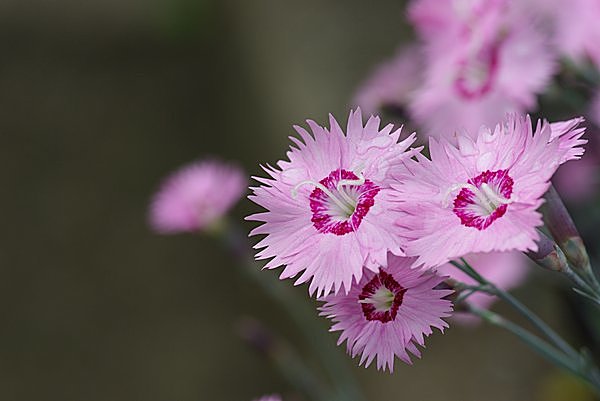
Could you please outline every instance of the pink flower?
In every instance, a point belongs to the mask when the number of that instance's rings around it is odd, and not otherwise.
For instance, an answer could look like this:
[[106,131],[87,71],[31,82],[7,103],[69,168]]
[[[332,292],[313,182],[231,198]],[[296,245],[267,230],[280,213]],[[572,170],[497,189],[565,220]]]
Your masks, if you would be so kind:
[[579,127],[579,125],[583,123],[584,119],[583,116],[565,121],[555,122],[550,124],[551,132],[551,142],[558,138],[559,153],[561,154],[560,165],[567,161],[580,159],[584,152],[582,145],[586,144],[588,141],[581,138],[585,132],[585,127]]
[[155,231],[165,234],[201,230],[215,222],[226,213],[244,194],[247,183],[244,172],[239,168],[227,163],[216,160],[206,160],[194,162],[185,166],[167,177],[154,197],[151,203],[149,216],[150,224]]
[[419,154],[417,162],[410,160],[405,162],[410,172],[400,176],[396,185],[398,206],[403,215],[398,221],[405,244],[404,250],[408,256],[418,256],[417,264],[423,264],[428,267],[438,266],[451,259],[475,252],[482,252],[515,250],[524,251],[537,249],[538,234],[536,228],[542,224],[541,216],[537,209],[543,202],[543,196],[550,184],[550,179],[561,163],[577,157],[584,151],[579,146],[583,132],[577,127],[578,119],[556,124],[538,122],[534,132],[529,117],[517,117],[513,115],[493,130],[482,128],[475,140],[464,134],[457,137],[457,147],[444,140],[440,142],[430,138],[430,160]]
[[259,398],[252,400],[255,401],[282,401],[281,397],[278,395],[266,395]]
[[392,59],[379,65],[376,69],[359,88],[352,103],[359,106],[367,113],[375,113],[383,107],[388,106],[393,106],[398,108],[402,108],[406,107],[414,91],[420,83],[419,76],[422,69],[422,57],[419,51],[415,46],[401,48]]
[[476,132],[481,125],[491,125],[502,119],[507,111],[520,113],[536,108],[536,95],[544,89],[555,69],[554,55],[545,36],[525,13],[506,0],[479,0],[468,1],[436,0],[413,1],[409,14],[423,38],[427,56],[426,60],[425,81],[421,88],[417,90],[410,108],[413,116],[432,135],[451,135],[458,131]]
[[348,294],[330,295],[321,299],[324,303],[320,310],[322,315],[330,318],[334,323],[330,331],[341,331],[338,346],[345,341],[348,353],[353,357],[361,355],[359,364],[367,367],[377,357],[377,368],[393,370],[395,355],[406,363],[411,364],[410,353],[420,358],[420,352],[416,345],[424,346],[424,337],[432,334],[432,328],[442,330],[449,325],[441,319],[449,316],[452,310],[452,303],[444,298],[453,291],[445,289],[434,289],[445,279],[431,272],[410,268],[415,259],[397,257],[390,255],[387,269],[381,269],[377,272],[366,271],[358,283],[353,285]]
[[[475,253],[464,256],[465,260],[480,274],[489,281],[504,290],[510,290],[518,286],[523,283],[529,270],[527,258],[521,252],[491,252],[489,253]],[[471,278],[460,270],[449,263],[447,263],[437,268],[437,273],[449,276],[463,283],[471,285],[477,285],[476,281]],[[497,298],[479,291],[467,297],[468,302],[480,308],[487,309]],[[453,317],[459,322],[468,324],[479,321],[471,315],[454,313]]]
[[600,2],[597,0],[568,0],[570,1],[558,5],[554,9],[555,41],[560,51],[578,62],[585,58],[590,58],[600,69],[600,25],[598,22],[600,19]]
[[321,295],[344,288],[347,293],[353,280],[360,280],[365,265],[368,270],[376,271],[387,263],[387,252],[402,255],[395,224],[398,213],[391,210],[391,173],[402,167],[403,162],[419,150],[407,150],[415,140],[415,133],[399,143],[400,129],[392,132],[392,124],[380,129],[379,117],[371,117],[363,128],[361,112],[350,112],[346,136],[334,118],[330,115],[330,130],[326,129],[309,120],[308,124],[312,130],[313,136],[300,127],[295,127],[302,140],[292,137],[295,146],[287,154],[289,161],[279,161],[276,167],[263,167],[270,178],[253,177],[263,185],[254,188],[250,199],[267,210],[250,216],[248,220],[265,223],[252,231],[249,235],[267,235],[254,248],[263,248],[255,257],[260,260],[272,258],[264,267],[270,269],[285,265],[281,278],[290,278],[300,274],[295,283],[299,284],[311,280],[308,293]]

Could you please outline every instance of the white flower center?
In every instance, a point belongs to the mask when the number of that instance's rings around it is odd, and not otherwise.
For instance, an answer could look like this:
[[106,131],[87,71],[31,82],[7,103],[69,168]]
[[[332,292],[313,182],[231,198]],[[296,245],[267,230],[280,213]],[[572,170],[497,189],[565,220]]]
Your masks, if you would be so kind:
[[366,304],[372,304],[377,312],[385,312],[391,309],[395,298],[396,294],[387,288],[385,287],[379,287],[373,295],[365,299],[359,300],[359,303]]

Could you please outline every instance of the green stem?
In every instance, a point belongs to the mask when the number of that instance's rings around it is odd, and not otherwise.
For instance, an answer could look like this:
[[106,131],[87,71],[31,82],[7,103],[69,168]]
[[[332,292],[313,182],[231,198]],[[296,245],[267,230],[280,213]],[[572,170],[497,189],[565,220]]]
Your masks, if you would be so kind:
[[332,380],[336,389],[336,400],[367,401],[349,369],[345,359],[337,348],[332,346],[331,339],[318,323],[315,311],[305,300],[298,297],[281,281],[269,274],[264,274],[256,264],[250,252],[250,248],[246,237],[242,235],[238,227],[230,225],[225,238],[228,246],[236,255],[242,263],[239,266],[242,273],[251,279],[270,297],[285,310],[318,358]]
[[580,354],[567,343],[539,317],[523,304],[509,293],[499,288],[484,278],[478,273],[473,268],[466,260],[462,259],[463,265],[454,261],[450,263],[478,282],[483,287],[480,291],[497,296],[509,304],[531,323],[535,327],[541,332],[556,346],[566,354],[574,357]]
[[596,392],[600,393],[600,382],[597,370],[588,366],[579,354],[574,357],[564,354],[543,340],[528,331],[497,314],[488,310],[479,309],[471,305],[467,304],[467,308],[469,312],[481,318],[485,321],[491,324],[504,329],[514,334],[540,355],[556,365],[566,370],[589,383],[593,386]]
[[330,401],[332,396],[326,389],[314,373],[303,361],[297,352],[286,344],[280,343],[269,353],[275,365],[289,383],[291,383],[300,391],[315,400],[326,401]]

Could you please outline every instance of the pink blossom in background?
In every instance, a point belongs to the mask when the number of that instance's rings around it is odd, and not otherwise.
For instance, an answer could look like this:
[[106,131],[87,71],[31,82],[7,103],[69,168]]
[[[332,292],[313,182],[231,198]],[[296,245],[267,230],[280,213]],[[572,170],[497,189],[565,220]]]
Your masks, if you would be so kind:
[[278,161],[277,167],[269,166],[263,167],[269,178],[252,177],[263,185],[252,188],[251,200],[267,210],[250,216],[246,219],[265,223],[251,231],[250,235],[267,235],[254,248],[261,249],[256,256],[258,260],[271,259],[264,267],[270,269],[285,266],[280,278],[297,277],[295,285],[310,281],[309,294],[326,295],[332,290],[337,293],[342,287],[349,292],[353,280],[360,280],[365,265],[367,270],[376,271],[387,263],[387,251],[401,256],[402,252],[398,239],[398,228],[394,223],[399,214],[391,209],[391,174],[420,149],[409,149],[415,140],[415,133],[399,143],[400,129],[394,131],[391,124],[381,129],[379,117],[371,117],[364,126],[360,110],[350,113],[346,134],[331,115],[330,128],[326,129],[309,120],[312,135],[300,127],[295,127],[301,138],[290,137],[294,144],[287,154],[288,160]]
[[281,397],[278,395],[268,395],[252,400],[255,401],[282,401]]
[[473,20],[487,4],[493,5],[497,1],[475,0],[460,1],[452,0],[413,0],[408,4],[407,15],[408,19],[419,36],[425,41],[435,46],[448,44],[471,24]]
[[416,92],[410,108],[412,116],[430,135],[451,137],[457,131],[477,132],[481,125],[492,125],[501,120],[507,112],[522,113],[536,108],[536,97],[549,82],[555,70],[555,55],[550,46],[550,39],[537,27],[532,18],[508,0],[478,0],[467,1],[445,0],[422,0],[413,2],[409,10],[409,15],[422,39],[426,54],[426,65],[424,83]]
[[393,106],[401,108],[406,107],[409,102],[411,95],[420,83],[420,77],[423,66],[422,56],[418,48],[414,46],[401,48],[394,57],[378,66],[368,78],[362,83],[354,97],[353,104],[360,107],[367,113],[375,113],[383,107],[388,106]]
[[430,137],[430,160],[418,153],[418,162],[411,160],[406,161],[408,173],[399,177],[395,185],[398,208],[403,215],[398,221],[404,241],[404,250],[408,256],[418,256],[417,263],[430,267],[438,266],[450,260],[470,253],[515,250],[522,251],[538,249],[535,241],[539,238],[536,228],[542,225],[541,214],[537,211],[550,184],[549,180],[562,162],[583,153],[581,136],[583,132],[573,121],[582,121],[578,119],[556,124],[538,122],[534,131],[530,118],[511,115],[494,129],[482,128],[474,140],[470,135],[460,135],[456,138],[458,145],[454,145],[445,140],[438,141]]
[[[504,290],[510,290],[519,286],[525,281],[529,268],[529,262],[526,256],[519,252],[511,251],[513,252],[494,252],[469,254],[463,257],[476,271],[489,281]],[[449,276],[463,283],[471,285],[478,284],[474,280],[457,268],[449,263],[447,263],[437,268],[438,274]],[[487,309],[497,298],[479,291],[467,297],[468,302],[480,308]],[[476,322],[480,320],[471,315],[454,313],[453,317],[459,322],[468,324]]]
[[592,199],[600,187],[600,161],[597,154],[586,154],[582,159],[576,163],[572,163],[566,164],[559,169],[552,180],[554,185],[563,199],[572,202],[583,202]]
[[410,268],[415,259],[403,258],[390,255],[387,269],[382,269],[378,272],[366,271],[358,283],[353,285],[348,294],[330,295],[321,299],[324,303],[320,310],[322,315],[331,319],[334,323],[330,331],[342,331],[337,344],[345,342],[348,353],[353,357],[361,354],[359,364],[368,367],[375,358],[378,369],[393,371],[395,356],[406,363],[411,364],[410,354],[420,358],[420,352],[416,345],[424,346],[426,336],[431,335],[434,327],[442,331],[449,325],[441,319],[449,316],[452,310],[452,303],[444,298],[453,292],[451,290],[434,288],[445,279],[429,271]]
[[565,55],[572,58],[576,61],[580,62],[587,58],[591,59],[600,69],[600,1],[596,0],[569,0],[554,8],[555,12],[554,17],[555,31],[554,36],[556,44],[560,51]]
[[246,190],[247,181],[244,171],[234,165],[216,160],[205,160],[192,163],[181,168],[166,178],[150,203],[149,217],[150,225],[155,231],[165,234],[194,231],[206,228],[228,212],[235,203],[240,200]]

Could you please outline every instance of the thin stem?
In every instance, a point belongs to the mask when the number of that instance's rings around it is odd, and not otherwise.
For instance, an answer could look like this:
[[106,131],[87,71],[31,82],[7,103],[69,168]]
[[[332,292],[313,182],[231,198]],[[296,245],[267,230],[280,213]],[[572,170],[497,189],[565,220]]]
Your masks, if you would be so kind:
[[509,304],[531,323],[535,327],[546,336],[549,340],[566,354],[572,356],[578,356],[578,352],[567,343],[552,329],[540,318],[533,312],[509,293],[499,288],[484,278],[478,273],[473,268],[466,260],[462,259],[463,264],[452,262],[453,265],[475,280],[483,286],[482,291],[497,296]]
[[487,288],[487,286],[479,285],[481,286],[473,286],[465,285],[460,287],[460,293],[454,301],[454,303],[458,304],[459,303],[466,300],[469,297],[477,292],[486,292]]
[[496,326],[507,330],[515,335],[540,355],[556,365],[564,369],[581,378],[591,384],[597,392],[600,392],[600,382],[598,379],[597,371],[588,367],[585,363],[581,363],[582,359],[580,354],[573,356],[566,355],[535,335],[512,322],[495,313],[488,310],[483,310],[471,305],[467,304],[467,308],[469,312],[481,318],[485,321]]
[[230,225],[225,238],[228,246],[240,260],[240,271],[255,282],[263,291],[285,310],[309,345],[319,359],[335,385],[337,393],[337,400],[367,401],[338,349],[330,344],[331,340],[323,329],[318,323],[315,312],[305,300],[298,297],[285,285],[272,275],[264,274],[258,267],[249,251],[250,249],[247,239],[236,226]]
[[303,361],[299,354],[287,344],[281,343],[273,351],[269,353],[274,363],[288,382],[293,383],[296,388],[315,400],[326,401],[330,401],[332,395],[327,391],[314,373]]

